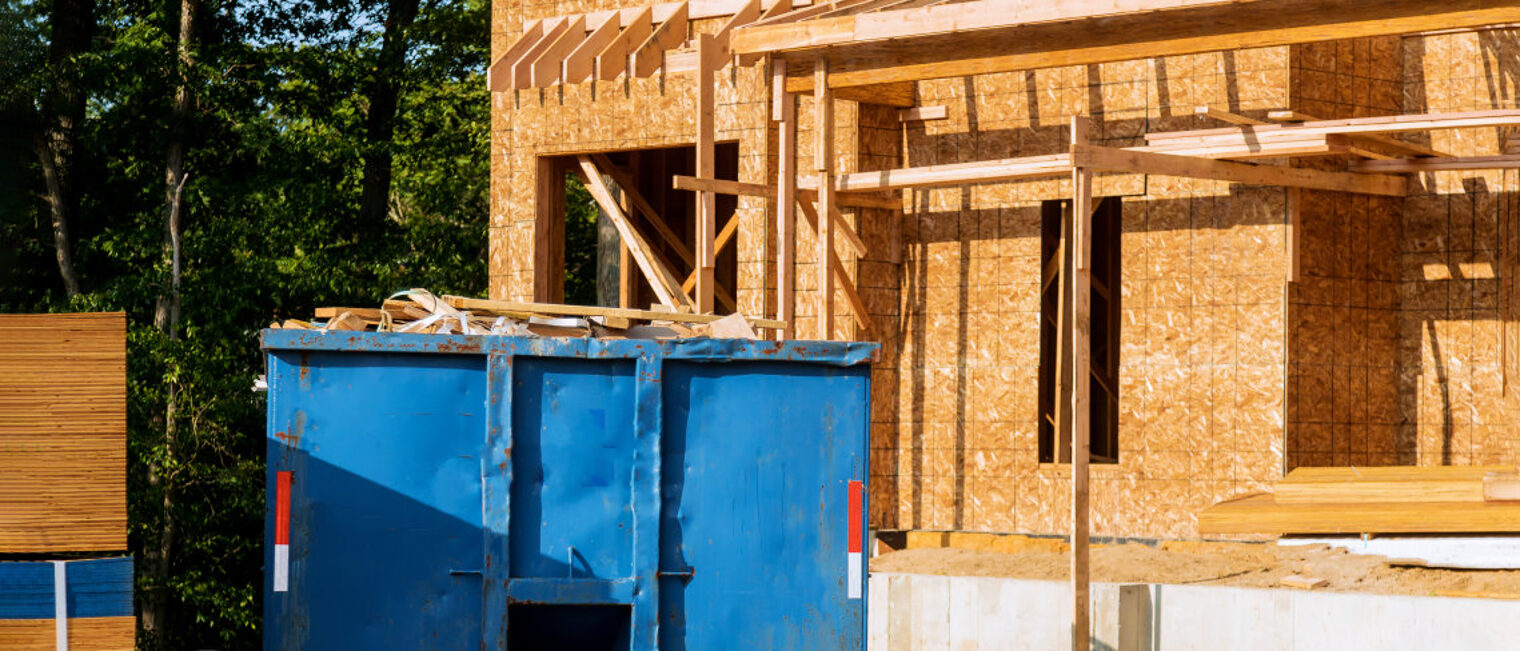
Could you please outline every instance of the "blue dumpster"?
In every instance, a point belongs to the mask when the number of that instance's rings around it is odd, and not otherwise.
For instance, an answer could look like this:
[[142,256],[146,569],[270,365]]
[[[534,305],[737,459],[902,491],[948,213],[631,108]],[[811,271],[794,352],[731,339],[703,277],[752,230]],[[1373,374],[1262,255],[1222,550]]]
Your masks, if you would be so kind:
[[864,560],[870,364],[875,344],[698,339],[649,341],[267,330],[261,335],[268,366],[268,450],[264,620],[266,649],[862,649],[865,623]]

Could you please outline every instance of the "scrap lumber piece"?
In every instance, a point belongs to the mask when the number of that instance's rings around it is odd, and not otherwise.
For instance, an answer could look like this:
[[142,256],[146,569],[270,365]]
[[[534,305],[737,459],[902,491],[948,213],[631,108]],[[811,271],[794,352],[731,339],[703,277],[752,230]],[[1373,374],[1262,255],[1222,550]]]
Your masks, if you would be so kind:
[[1351,534],[1374,533],[1520,533],[1520,502],[1373,502],[1286,504],[1277,503],[1269,493],[1226,501],[1205,509],[1198,514],[1200,534]]
[[117,312],[68,314],[0,314],[0,554],[44,554],[85,551],[127,550],[127,444],[126,315]]
[[[597,316],[616,317],[646,321],[668,321],[682,323],[709,323],[722,319],[721,315],[700,314],[602,307],[491,300],[445,295],[440,299],[457,309],[490,313],[528,313],[576,316]],[[752,327],[774,329],[783,327],[783,322],[767,319],[749,318]]]
[[1514,472],[1516,468],[1500,466],[1438,467],[1390,467],[1307,467],[1294,469],[1283,479],[1274,484],[1273,494],[1278,504],[1385,502],[1482,502],[1485,498],[1485,475],[1504,470]]
[[1329,580],[1318,577],[1295,575],[1282,576],[1279,580],[1279,585],[1286,587],[1301,589],[1313,589],[1325,587],[1329,584]]
[[680,284],[654,257],[650,247],[629,221],[611,194],[590,156],[580,155],[578,159],[589,190],[602,209],[613,222],[661,302],[672,308],[691,305],[691,299],[680,290]]
[[362,331],[366,329],[368,324],[364,319],[350,311],[346,311],[329,320],[325,328],[327,330]]

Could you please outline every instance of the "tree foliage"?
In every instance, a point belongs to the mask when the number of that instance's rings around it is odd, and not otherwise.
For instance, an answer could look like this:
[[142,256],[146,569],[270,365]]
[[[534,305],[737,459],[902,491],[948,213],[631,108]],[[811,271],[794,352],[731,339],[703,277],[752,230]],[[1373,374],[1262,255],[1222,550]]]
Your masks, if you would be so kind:
[[[70,58],[68,71],[46,60],[53,0],[0,2],[0,311],[123,310],[129,318],[129,512],[131,545],[139,560],[138,596],[161,594],[172,617],[139,637],[142,646],[163,648],[252,648],[259,644],[264,486],[264,403],[250,388],[263,367],[256,332],[273,320],[308,317],[318,305],[372,305],[391,291],[417,286],[458,293],[484,292],[488,203],[489,102],[482,78],[488,53],[488,0],[423,0],[405,32],[407,49],[391,81],[398,90],[391,133],[378,143],[366,127],[388,12],[387,0],[201,0],[192,46],[195,62],[185,75],[194,100],[184,128],[184,170],[180,337],[170,337],[153,325],[155,302],[168,290],[171,269],[164,245],[164,169],[175,90],[179,0],[97,0],[90,47]],[[50,81],[65,72],[81,79],[88,100],[74,161],[78,207],[69,233],[82,292],[70,299],[59,276],[41,166],[33,147]],[[365,156],[383,148],[394,162],[383,220],[360,219]],[[179,531],[164,574],[143,563],[165,526]],[[176,403],[178,446],[165,445],[165,406]]]

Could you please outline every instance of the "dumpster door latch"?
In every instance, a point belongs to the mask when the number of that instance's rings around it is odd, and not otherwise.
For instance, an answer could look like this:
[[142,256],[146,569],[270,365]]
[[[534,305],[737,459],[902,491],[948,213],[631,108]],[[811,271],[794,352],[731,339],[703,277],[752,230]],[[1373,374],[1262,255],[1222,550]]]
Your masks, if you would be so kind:
[[448,574],[452,576],[467,575],[476,575],[478,576],[483,574],[482,570],[476,569],[448,569]]
[[689,567],[684,570],[678,571],[656,571],[657,578],[679,578],[683,580],[683,583],[689,583],[694,576],[695,571],[694,568]]

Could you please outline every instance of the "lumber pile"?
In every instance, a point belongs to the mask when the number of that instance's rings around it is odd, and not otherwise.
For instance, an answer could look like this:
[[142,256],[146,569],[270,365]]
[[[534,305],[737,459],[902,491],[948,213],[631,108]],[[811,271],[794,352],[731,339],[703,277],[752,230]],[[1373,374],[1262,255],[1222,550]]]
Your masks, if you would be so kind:
[[118,551],[127,549],[126,482],[126,321],[124,313],[96,313],[88,314],[0,314],[0,554],[37,554],[86,551]]
[[1509,466],[1467,466],[1423,467],[1396,466],[1392,467],[1317,467],[1296,469],[1275,484],[1273,493],[1253,495],[1222,502],[1199,513],[1199,528],[1201,534],[1402,534],[1520,533],[1520,472]]
[[[130,557],[61,561],[0,562],[0,649],[50,651],[64,646],[58,644],[60,637],[66,639],[68,649],[111,650],[133,649],[135,640],[135,619],[133,615],[133,565]],[[60,582],[64,587],[66,597],[61,604],[55,597]]]
[[785,324],[780,321],[752,318],[737,314],[724,316],[708,314],[489,300],[447,295],[439,297],[423,289],[413,289],[388,298],[377,308],[347,307],[319,307],[311,321],[293,319],[271,324],[271,328],[316,329],[326,331],[369,331],[426,334],[501,335],[545,337],[581,337],[659,339],[693,337],[738,338],[756,339],[758,329],[781,329]]

